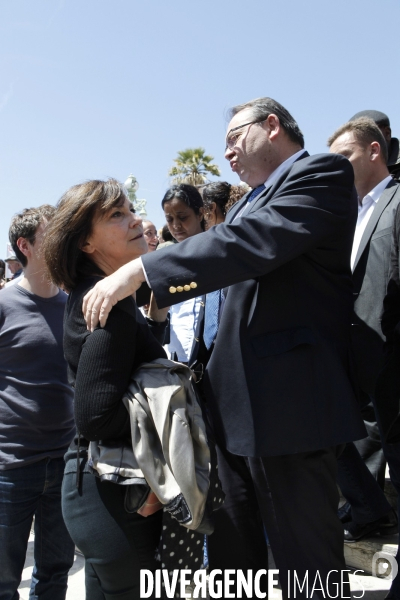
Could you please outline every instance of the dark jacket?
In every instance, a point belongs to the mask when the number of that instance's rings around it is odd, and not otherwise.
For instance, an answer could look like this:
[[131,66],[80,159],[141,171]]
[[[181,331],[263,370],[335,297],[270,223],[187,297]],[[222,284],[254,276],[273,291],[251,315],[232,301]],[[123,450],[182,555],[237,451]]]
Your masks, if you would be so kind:
[[[392,239],[390,263],[390,274],[387,292],[384,302],[384,310],[382,318],[382,332],[386,336],[385,353],[385,364],[378,378],[376,389],[376,400],[381,418],[382,430],[388,442],[400,442],[400,418],[399,414],[400,394],[400,202],[397,205],[392,233]],[[400,185],[397,189],[397,196],[400,192]]]
[[395,212],[400,201],[400,186],[396,182],[391,181],[381,195],[372,213],[362,237],[353,268],[354,292],[355,303],[352,324],[352,344],[357,372],[357,379],[362,391],[370,396],[374,395],[377,377],[382,365],[384,336],[381,325],[383,303],[386,293],[390,275],[390,261],[392,242],[392,232]]
[[[160,256],[144,255],[143,262],[159,307],[230,285],[215,346],[206,374],[205,383],[217,438],[231,453],[248,456],[282,455],[314,450],[364,437],[365,433],[349,377],[349,332],[353,303],[350,256],[357,214],[357,200],[353,184],[354,177],[351,165],[344,157],[336,155],[319,155],[310,157],[305,153],[253,202],[241,218],[233,219],[247,202],[247,195],[229,211],[226,222],[166,250]],[[179,287],[182,293],[173,292]]]

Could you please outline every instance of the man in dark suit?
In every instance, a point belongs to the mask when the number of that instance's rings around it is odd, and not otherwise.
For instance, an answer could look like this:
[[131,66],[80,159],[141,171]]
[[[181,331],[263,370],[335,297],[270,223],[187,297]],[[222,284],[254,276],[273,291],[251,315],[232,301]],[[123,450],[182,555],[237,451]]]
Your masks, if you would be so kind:
[[[382,489],[384,490],[386,466],[386,460],[384,455],[380,437],[379,429],[372,404],[363,408],[363,414],[367,428],[368,436],[355,444],[364,461]],[[400,160],[399,139],[392,136],[389,117],[386,114],[376,110],[364,110],[359,112],[349,119],[351,121],[364,117],[372,119],[379,128],[385,140],[387,148],[387,167],[389,172],[395,180],[399,180],[400,174]]]
[[[374,405],[375,388],[378,374],[382,366],[384,338],[381,327],[381,317],[388,281],[394,215],[400,200],[400,186],[392,179],[387,167],[387,147],[383,135],[377,125],[370,118],[363,117],[350,121],[337,130],[328,141],[331,151],[346,156],[354,166],[355,184],[359,199],[359,212],[352,252],[352,263],[355,299],[351,335],[358,384],[363,402],[363,414],[371,437],[380,443],[379,434],[374,425],[376,419]],[[390,511],[390,507],[383,497],[382,491],[368,482],[368,474],[359,454],[347,447],[340,460],[339,479],[345,497],[357,499],[357,507],[353,506],[351,522],[346,525],[345,538],[350,541],[376,533],[391,533],[396,525]],[[398,461],[391,448],[387,447],[385,454],[395,470]]]
[[[235,173],[253,189],[229,211],[225,223],[179,244],[179,248],[168,248],[154,260],[150,254],[127,265],[100,283],[85,300],[84,310],[90,328],[104,321],[112,305],[136,289],[147,277],[160,307],[229,286],[214,350],[204,380],[219,448],[233,535],[218,549],[221,565],[232,539],[236,539],[236,551],[243,559],[231,568],[267,568],[257,562],[251,537],[254,506],[259,506],[280,575],[284,597],[293,597],[293,571],[302,582],[307,573],[309,582],[320,577],[319,591],[297,589],[297,597],[324,597],[321,587],[333,597],[335,585],[344,581],[343,597],[350,597],[343,554],[343,531],[337,517],[336,452],[339,445],[366,435],[348,375],[348,338],[353,301],[350,256],[357,213],[353,171],[346,158],[332,155],[308,156],[298,125],[284,107],[270,98],[261,98],[232,109],[224,153]],[[210,568],[219,567],[215,559]],[[250,549],[248,560],[244,550]]]
[[[384,301],[384,310],[382,318],[382,330],[386,338],[385,351],[385,364],[378,377],[376,389],[376,402],[379,414],[381,415],[381,429],[382,435],[393,459],[389,462],[391,468],[390,476],[398,492],[398,511],[400,515],[400,416],[399,404],[400,396],[400,202],[395,213],[392,240],[390,275],[387,294]],[[391,589],[387,597],[400,600],[400,576],[398,575],[392,582]],[[396,558],[398,564],[400,561],[400,550],[398,549]],[[395,462],[395,470],[392,469]]]
[[382,433],[385,439],[390,443],[400,443],[400,412],[399,408],[400,390],[400,202],[397,207],[393,225],[389,283],[387,288],[387,292],[384,302],[384,309],[382,317],[382,330],[386,340],[384,349],[385,353],[385,364],[378,377],[376,393],[378,408],[385,407],[384,415],[381,419]]

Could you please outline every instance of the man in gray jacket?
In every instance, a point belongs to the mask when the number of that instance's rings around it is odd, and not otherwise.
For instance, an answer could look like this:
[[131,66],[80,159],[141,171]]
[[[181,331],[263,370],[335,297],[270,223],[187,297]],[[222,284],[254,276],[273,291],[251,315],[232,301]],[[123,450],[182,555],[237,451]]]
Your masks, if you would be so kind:
[[[384,338],[381,327],[381,317],[388,281],[394,215],[400,200],[400,187],[392,178],[387,167],[387,147],[381,131],[371,119],[362,117],[342,125],[328,140],[331,152],[341,154],[348,158],[354,168],[355,182],[359,200],[359,210],[351,258],[354,284],[354,311],[352,323],[351,336],[357,382],[363,403],[363,415],[371,437],[379,439],[379,430],[373,421],[379,421],[379,414],[375,417],[376,409],[374,396],[377,377],[383,361],[383,346]],[[358,496],[359,502],[363,496],[368,498],[368,504],[351,515],[352,520],[346,524],[345,539],[349,542],[367,535],[392,533],[396,526],[395,519],[378,486],[368,482],[368,494],[360,494],[369,478],[361,457],[348,446],[340,461],[342,465],[346,461],[345,471],[353,465],[358,476],[359,490],[356,486],[356,479],[352,478],[353,488],[350,493]],[[400,478],[394,474],[400,472],[400,449],[384,445],[384,452],[390,466],[394,485]]]

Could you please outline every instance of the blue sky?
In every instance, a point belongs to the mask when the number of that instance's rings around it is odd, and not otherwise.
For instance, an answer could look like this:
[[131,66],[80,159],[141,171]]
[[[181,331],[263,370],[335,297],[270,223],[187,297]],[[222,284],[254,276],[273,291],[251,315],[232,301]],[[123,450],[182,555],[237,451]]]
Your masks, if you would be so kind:
[[334,0],[282,0],[273,3],[266,0],[204,0],[200,3],[187,0],[0,0],[0,257],[4,257],[9,223],[13,214],[23,208],[47,203],[55,204],[64,191],[80,181],[111,176],[124,181],[132,171],[140,183],[138,197],[148,199],[148,214],[159,228],[164,222],[159,202],[169,184],[168,171],[178,150],[202,145],[220,167],[223,179],[237,184],[238,180],[223,157],[226,111],[232,105],[260,96],[270,96],[281,102],[297,120],[305,136],[307,149],[312,153],[325,152],[327,137],[353,114],[368,107],[388,113],[394,135],[400,136],[400,94],[398,30],[400,7],[399,0]]

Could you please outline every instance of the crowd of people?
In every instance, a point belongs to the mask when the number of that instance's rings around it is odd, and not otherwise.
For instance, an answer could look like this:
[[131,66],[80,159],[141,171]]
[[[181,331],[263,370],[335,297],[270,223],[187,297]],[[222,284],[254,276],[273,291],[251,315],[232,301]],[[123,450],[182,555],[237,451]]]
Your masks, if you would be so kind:
[[[338,128],[328,140],[329,153],[310,156],[305,149],[303,133],[287,109],[271,98],[260,98],[232,108],[227,130],[225,156],[242,183],[236,186],[219,181],[199,186],[183,183],[170,186],[161,201],[166,223],[162,230],[136,214],[123,186],[117,180],[91,181],[71,187],[56,205],[25,209],[12,219],[9,234],[13,254],[6,259],[12,278],[4,283],[5,262],[1,262],[0,330],[0,600],[16,600],[33,519],[35,534],[31,597],[43,600],[64,600],[76,545],[85,556],[86,600],[133,600],[140,597],[140,571],[199,569],[257,573],[268,568],[268,544],[273,553],[284,598],[292,597],[289,573],[318,583],[313,591],[297,589],[296,598],[352,597],[342,545],[373,535],[388,535],[398,530],[398,516],[384,495],[386,461],[394,487],[400,494],[400,183],[399,140],[391,135],[389,117],[378,111],[361,111]],[[190,375],[190,391],[176,403],[177,385],[146,384],[136,396],[137,408],[129,408],[126,394],[141,367],[148,364],[169,369],[169,377]],[[143,422],[138,406],[153,407],[152,385],[158,389],[157,402],[168,407],[162,433],[157,428],[160,414]],[[120,448],[134,450],[129,468],[109,461]],[[172,463],[192,484],[174,492]],[[394,578],[387,598],[400,599],[400,576]],[[267,592],[267,575],[260,577],[260,591]],[[339,508],[338,484],[347,503]],[[193,449],[187,446],[187,431],[193,439]]]

